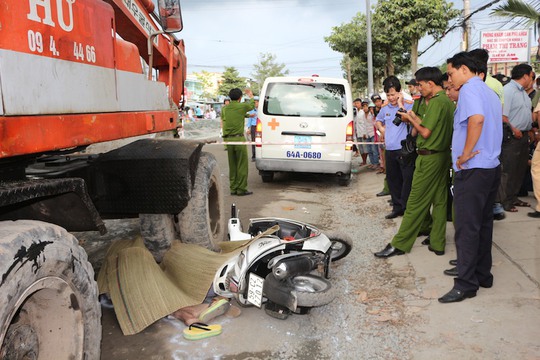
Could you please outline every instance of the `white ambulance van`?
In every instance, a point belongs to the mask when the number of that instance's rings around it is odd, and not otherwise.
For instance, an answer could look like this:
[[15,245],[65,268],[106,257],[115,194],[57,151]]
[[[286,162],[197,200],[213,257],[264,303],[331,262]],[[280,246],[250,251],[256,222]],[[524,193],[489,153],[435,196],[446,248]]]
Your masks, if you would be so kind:
[[290,172],[335,174],[340,185],[346,186],[350,183],[353,133],[353,114],[351,90],[347,81],[343,79],[312,76],[310,77],[270,77],[265,80],[260,96],[256,137],[256,165],[263,182],[272,182],[275,172]]

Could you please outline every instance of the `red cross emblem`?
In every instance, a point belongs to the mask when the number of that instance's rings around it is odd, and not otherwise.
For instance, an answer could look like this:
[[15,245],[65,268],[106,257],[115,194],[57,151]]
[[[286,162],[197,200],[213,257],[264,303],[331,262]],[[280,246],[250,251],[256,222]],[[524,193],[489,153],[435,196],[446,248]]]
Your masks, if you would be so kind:
[[281,123],[277,122],[275,118],[272,118],[271,122],[268,122],[267,125],[273,130],[275,130],[280,124]]

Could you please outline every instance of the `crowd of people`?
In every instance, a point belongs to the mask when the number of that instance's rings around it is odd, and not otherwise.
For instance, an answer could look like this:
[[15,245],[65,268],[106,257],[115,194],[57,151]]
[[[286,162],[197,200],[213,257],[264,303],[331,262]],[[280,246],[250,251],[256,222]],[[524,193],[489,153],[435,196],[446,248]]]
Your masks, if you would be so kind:
[[195,121],[198,119],[212,119],[210,120],[217,119],[218,115],[213,106],[208,107],[205,111],[198,105],[194,108],[188,107],[190,106],[185,107],[184,112],[182,116],[185,121]]
[[[447,60],[447,72],[443,74],[437,67],[423,67],[415,73],[415,78],[406,82],[409,92],[402,91],[400,80],[395,76],[388,76],[383,82],[385,101],[377,93],[368,100],[358,98],[353,101],[355,132],[358,144],[354,149],[356,156],[361,156],[361,165],[386,174],[385,187],[377,196],[389,195],[393,210],[384,217],[388,219],[404,216],[399,230],[385,248],[373,254],[380,259],[410,252],[418,236],[427,236],[421,243],[438,256],[445,254],[447,221],[453,221],[457,257],[443,273],[455,277],[453,288],[438,300],[442,303],[450,303],[474,297],[480,287],[489,289],[493,284],[491,251],[494,219],[501,220],[505,218],[505,211],[514,212],[531,205],[517,197],[532,190],[537,200],[536,209],[527,215],[533,218],[540,218],[540,140],[538,124],[540,117],[540,78],[535,83],[536,75],[529,64],[519,64],[512,69],[510,78],[503,75],[492,76],[488,74],[487,62],[490,54],[484,49],[476,49],[469,52],[460,52]],[[239,88],[229,92],[230,102],[222,110],[223,138],[225,142],[243,142],[246,124],[253,136],[256,116],[256,100],[251,91],[246,90],[245,95],[250,100],[240,103],[243,93]],[[246,145],[227,145],[231,195],[249,195],[253,193],[247,189],[248,151]]]
[[[503,220],[506,212],[515,212],[520,207],[530,207],[528,203],[518,198],[533,190],[537,201],[536,209],[526,215],[540,219],[540,154],[538,120],[540,116],[540,78],[535,82],[536,75],[529,64],[519,64],[512,69],[510,78],[503,75],[489,76],[487,66],[489,53],[483,49],[476,49],[469,52],[460,52],[447,60],[447,73],[443,74],[437,67],[423,67],[415,73],[415,78],[407,82],[409,95],[402,91],[400,80],[394,76],[387,77],[383,83],[386,99],[383,104],[378,94],[372,97],[373,104],[356,98],[354,105],[357,110],[356,125],[358,140],[368,146],[358,148],[364,165],[368,157],[372,167],[385,168],[387,188],[377,195],[391,195],[392,210],[387,219],[403,216],[399,230],[385,248],[373,254],[380,259],[409,253],[418,236],[427,235],[422,244],[436,255],[444,255],[446,244],[446,224],[449,219],[454,222],[457,259],[449,262],[453,267],[444,271],[446,275],[454,276],[454,287],[438,300],[442,303],[450,303],[474,297],[480,287],[489,289],[493,284],[491,249],[494,219]],[[369,142],[379,142],[385,145],[380,149]],[[380,151],[381,159],[375,158],[377,153],[369,145]],[[379,107],[374,100],[379,100]]]

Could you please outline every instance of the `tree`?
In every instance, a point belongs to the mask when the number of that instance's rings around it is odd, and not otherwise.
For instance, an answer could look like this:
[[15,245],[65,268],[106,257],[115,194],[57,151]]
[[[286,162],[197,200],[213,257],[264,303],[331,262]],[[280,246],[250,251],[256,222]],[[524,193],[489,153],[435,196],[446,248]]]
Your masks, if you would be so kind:
[[[352,86],[354,93],[361,92],[367,88],[367,45],[366,15],[359,13],[352,20],[352,21],[333,28],[331,35],[325,38],[325,40],[333,50],[340,52],[345,54],[342,64],[343,69],[347,68],[348,59],[347,55],[350,59],[350,68],[352,80],[351,86]],[[373,33],[376,34],[373,38],[373,57],[374,83],[376,88],[386,76],[404,72],[408,69],[409,60],[408,47],[398,36],[394,42],[389,40],[385,42],[381,41],[384,38],[382,34],[386,33],[378,23],[374,21],[372,24]]]
[[527,25],[530,26],[534,24],[539,33],[540,31],[540,11],[536,9],[531,5],[526,3],[521,0],[508,0],[507,4],[501,5],[493,10],[492,15],[500,16],[505,17],[509,17],[513,19],[520,18],[526,19]]
[[454,3],[449,3],[445,0],[381,0],[377,4],[373,18],[379,24],[384,24],[385,31],[377,36],[382,35],[385,37],[390,34],[392,39],[395,33],[399,34],[410,43],[411,65],[411,70],[414,74],[417,70],[418,52],[418,45],[421,38],[426,35],[431,35],[437,39],[441,38],[448,26],[449,21],[459,15],[460,11],[452,8]]
[[223,80],[220,84],[217,92],[221,95],[228,96],[230,90],[234,88],[239,88],[242,90],[246,87],[246,79],[242,77],[241,78],[237,69],[233,67],[225,67],[225,70],[223,74]]
[[[535,33],[540,33],[540,11],[536,9],[531,5],[524,2],[520,0],[508,0],[507,4],[502,5],[494,9],[491,14],[493,15],[512,18],[512,19],[521,18],[525,19],[528,26],[535,25]],[[536,61],[540,61],[540,47],[539,47],[536,54]]]
[[214,83],[213,76],[214,75],[209,72],[204,70],[199,73],[194,73],[195,77],[201,82],[203,86],[203,90],[202,97],[206,99],[212,98],[210,99],[217,98],[217,94]]
[[253,65],[254,69],[254,73],[251,73],[255,80],[253,91],[256,93],[260,93],[260,87],[264,82],[264,80],[268,77],[283,76],[288,74],[289,70],[285,69],[285,64],[280,64],[276,63],[276,55],[269,53],[259,53],[259,63]]

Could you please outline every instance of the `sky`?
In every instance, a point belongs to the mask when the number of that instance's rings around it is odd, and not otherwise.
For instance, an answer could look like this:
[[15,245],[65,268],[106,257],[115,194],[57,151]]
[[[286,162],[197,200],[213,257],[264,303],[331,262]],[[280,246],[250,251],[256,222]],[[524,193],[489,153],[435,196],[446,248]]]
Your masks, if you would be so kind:
[[[344,77],[340,64],[343,55],[332,50],[323,38],[332,34],[332,27],[350,22],[357,12],[366,13],[366,0],[181,0],[184,30],[177,35],[185,40],[188,63],[188,73],[204,71],[223,72],[225,66],[234,66],[245,77],[251,77],[254,72],[253,65],[259,63],[260,53],[270,53],[276,55],[276,62],[284,64],[289,71],[289,75],[297,76],[317,74],[321,76]],[[439,66],[449,57],[460,50],[461,31],[457,29],[448,34],[445,38],[420,57],[419,62],[422,66]],[[479,46],[478,38],[480,30],[495,30],[501,28],[510,28],[516,24],[503,18],[494,18],[489,15],[490,9],[475,14],[472,18],[472,48]],[[471,12],[493,0],[470,0]],[[426,37],[420,41],[419,51],[421,52],[434,42],[432,38]],[[462,1],[458,0],[453,7],[462,9]],[[371,5],[375,4],[377,0],[371,0]]]

